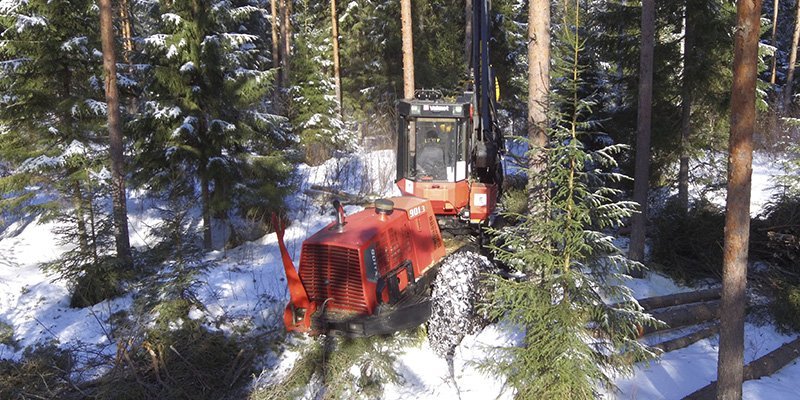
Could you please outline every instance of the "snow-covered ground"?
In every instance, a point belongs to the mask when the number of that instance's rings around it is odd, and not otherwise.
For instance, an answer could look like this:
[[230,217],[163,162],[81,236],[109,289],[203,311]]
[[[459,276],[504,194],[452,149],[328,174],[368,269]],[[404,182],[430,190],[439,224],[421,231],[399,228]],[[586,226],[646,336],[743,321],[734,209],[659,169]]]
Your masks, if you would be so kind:
[[[0,323],[13,327],[15,344],[0,344],[0,359],[20,359],[25,346],[54,341],[65,348],[113,357],[117,348],[109,335],[108,316],[131,306],[133,300],[128,296],[101,303],[91,308],[70,309],[67,286],[40,271],[41,263],[56,259],[65,249],[58,244],[52,233],[53,223],[19,220],[0,233]],[[205,319],[213,329],[230,330],[241,324],[257,329],[281,330],[281,313],[287,297],[276,236],[271,234],[232,250],[212,252],[208,257],[217,261],[217,266],[203,273],[198,295],[207,309],[191,311],[192,318]],[[490,348],[519,342],[519,332],[500,325],[491,325],[476,334],[467,336],[456,350],[451,377],[447,361],[437,356],[426,340],[418,347],[409,348],[398,357],[395,368],[404,377],[401,384],[389,384],[384,391],[386,399],[512,399],[513,392],[500,376],[491,376],[477,369],[480,361],[488,356]],[[332,160],[319,167],[302,166],[298,172],[299,192],[289,198],[291,226],[287,229],[285,239],[293,259],[298,260],[302,241],[330,221],[329,206],[303,193],[313,184],[340,187],[349,193],[390,195],[396,192],[392,184],[394,175],[392,150],[362,154],[348,162]],[[637,366],[633,376],[617,378],[619,392],[605,393],[606,398],[633,399],[679,399],[715,379],[718,342],[716,337],[664,355],[660,360]],[[744,383],[744,397],[748,399],[796,398],[800,367],[794,362],[771,377]],[[777,333],[774,327],[747,324],[744,356],[748,362],[767,353],[794,338]],[[135,196],[129,205],[133,242],[139,246],[148,245],[147,229],[157,222],[157,215]],[[628,283],[639,298],[690,290],[658,274],[648,274],[644,279],[634,279]],[[754,166],[753,209],[760,209],[768,198],[771,176],[780,172],[775,163],[758,157]],[[297,357],[286,350],[274,370],[285,371]],[[358,211],[359,206],[347,206],[347,213]],[[226,321],[218,326],[211,321]]]

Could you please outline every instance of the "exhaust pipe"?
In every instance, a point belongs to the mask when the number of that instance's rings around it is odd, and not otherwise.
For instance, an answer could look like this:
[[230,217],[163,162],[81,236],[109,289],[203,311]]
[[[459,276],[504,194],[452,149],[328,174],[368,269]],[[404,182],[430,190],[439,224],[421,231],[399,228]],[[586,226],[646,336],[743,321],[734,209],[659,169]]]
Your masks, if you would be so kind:
[[346,224],[346,216],[345,212],[341,203],[337,198],[333,202],[334,211],[336,218],[336,225],[330,229],[335,230],[338,232],[343,232]]

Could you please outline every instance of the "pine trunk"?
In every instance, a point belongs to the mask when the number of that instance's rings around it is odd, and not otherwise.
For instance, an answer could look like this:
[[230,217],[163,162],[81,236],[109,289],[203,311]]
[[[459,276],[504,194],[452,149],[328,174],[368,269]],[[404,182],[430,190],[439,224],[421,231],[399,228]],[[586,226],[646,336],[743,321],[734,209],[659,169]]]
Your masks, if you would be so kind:
[[124,158],[119,99],[117,83],[116,58],[114,48],[113,18],[111,0],[100,0],[100,25],[105,81],[105,90],[108,113],[109,148],[111,161],[112,183],[111,187],[114,227],[114,233],[117,256],[125,267],[132,267],[132,261],[128,227],[126,197],[125,166]]
[[[271,0],[271,28],[272,50],[272,64],[275,69],[280,68],[280,57],[279,26],[279,18],[277,8],[277,0]],[[280,80],[277,85],[280,86]]]
[[470,66],[472,54],[472,31],[473,17],[472,0],[465,0],[465,47],[464,52],[466,63],[467,68],[466,72],[467,76],[471,76],[472,72]]
[[678,184],[679,190],[678,199],[681,210],[687,211],[689,206],[689,195],[688,191],[689,173],[689,155],[690,145],[689,140],[691,128],[692,96],[690,77],[689,70],[696,66],[693,62],[695,33],[695,26],[694,10],[692,6],[693,0],[685,0],[683,55],[682,102],[681,134],[680,147],[680,160],[678,180]]
[[[655,19],[655,9],[654,0],[642,0],[641,34],[642,33],[640,57],[637,132],[633,200],[641,205],[640,211],[632,216],[632,228],[629,252],[629,258],[636,261],[643,261],[644,257],[647,206],[649,183],[650,152],[651,132],[653,62]],[[641,276],[641,270],[634,270],[631,275]]]
[[528,205],[531,210],[536,208],[544,195],[547,189],[537,187],[535,183],[539,172],[544,169],[546,161],[544,149],[547,143],[548,111],[550,84],[550,25],[551,21],[550,8],[550,0],[530,0],[528,6],[528,80],[528,138],[532,146],[539,149],[529,160],[529,180]]
[[797,52],[798,42],[800,39],[800,0],[797,3],[797,11],[796,15],[795,26],[789,60],[786,85],[784,91],[783,109],[788,111],[787,107],[791,105],[795,66],[797,59]]
[[773,11],[772,28],[771,41],[772,45],[775,49],[772,59],[771,72],[771,78],[770,83],[774,85],[776,81],[777,55],[778,57],[777,48],[777,26],[779,11],[779,0],[774,0],[773,5]]
[[85,203],[84,198],[80,184],[76,181],[72,181],[72,199],[75,210],[76,227],[78,232],[79,246],[82,253],[87,254],[90,252],[88,240],[88,233],[85,220],[85,211],[84,207]]
[[331,15],[332,33],[333,55],[332,53],[333,61],[333,68],[336,100],[337,104],[337,111],[339,119],[343,119],[342,106],[342,93],[340,71],[339,46],[338,17],[336,0],[331,0]]
[[210,186],[208,171],[203,164],[199,171],[200,184],[201,186],[201,193],[203,228],[203,245],[206,250],[211,250],[213,245],[212,238],[212,231],[211,227],[212,221],[210,188]]
[[280,8],[281,14],[281,52],[280,56],[281,66],[281,84],[285,87],[290,86],[291,37],[292,37],[291,23],[292,9],[292,0],[281,0],[281,4]]
[[413,99],[415,90],[414,64],[413,43],[411,0],[401,0],[401,20],[402,42],[403,66],[403,94],[405,99]]
[[734,52],[733,79],[731,98],[731,127],[729,143],[729,162],[723,259],[723,288],[721,306],[717,399],[742,399],[744,322],[746,299],[745,293],[750,219],[749,211],[751,187],[753,136],[755,121],[755,104],[761,0],[738,0],[737,5],[737,22]]

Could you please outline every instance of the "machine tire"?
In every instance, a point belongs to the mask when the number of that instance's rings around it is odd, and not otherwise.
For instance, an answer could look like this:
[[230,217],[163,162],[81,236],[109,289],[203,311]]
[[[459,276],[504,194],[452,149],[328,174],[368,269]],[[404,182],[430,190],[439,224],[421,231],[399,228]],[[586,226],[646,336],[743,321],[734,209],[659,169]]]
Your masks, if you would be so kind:
[[428,336],[431,347],[440,356],[446,358],[452,357],[455,349],[466,335],[475,333],[486,324],[486,319],[477,312],[478,301],[483,295],[482,281],[485,274],[493,269],[491,262],[476,251],[462,250],[447,257],[441,265],[432,286],[431,305],[432,312],[428,324]]

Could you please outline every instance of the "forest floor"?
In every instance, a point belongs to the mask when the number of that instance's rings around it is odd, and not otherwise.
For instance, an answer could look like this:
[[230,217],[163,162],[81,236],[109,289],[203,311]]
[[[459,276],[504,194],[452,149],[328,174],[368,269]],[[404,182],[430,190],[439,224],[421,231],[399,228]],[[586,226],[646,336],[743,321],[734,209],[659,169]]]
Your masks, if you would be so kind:
[[[46,343],[54,343],[73,352],[87,367],[99,358],[112,359],[117,351],[109,317],[116,311],[130,309],[134,297],[129,295],[85,308],[69,308],[69,290],[65,283],[40,271],[40,264],[57,259],[67,248],[53,235],[54,222],[42,223],[36,218],[16,220],[0,233],[0,326],[13,328],[13,337],[0,338],[0,359],[20,360],[26,347]],[[208,329],[229,332],[247,330],[278,339],[278,348],[258,361],[265,373],[253,378],[253,386],[280,378],[297,359],[303,339],[283,340],[281,316],[287,296],[276,235],[270,234],[233,249],[211,252],[206,256],[216,264],[200,275],[195,293],[205,308],[190,311],[191,318],[203,321]],[[492,324],[463,340],[455,351],[452,376],[446,360],[435,355],[426,339],[398,353],[393,367],[402,376],[399,382],[385,384],[383,399],[512,399],[514,394],[501,377],[485,373],[479,367],[493,347],[518,344],[522,333],[504,324]],[[350,193],[391,195],[396,193],[392,183],[394,176],[392,150],[359,155],[345,160],[332,160],[318,167],[300,167],[297,176],[298,191],[288,199],[292,224],[286,231],[286,243],[294,259],[299,259],[300,245],[305,238],[331,221],[329,206],[315,197],[304,193],[314,184],[338,187]],[[603,391],[604,398],[635,399],[679,399],[715,380],[719,338],[715,336],[682,349],[665,354],[659,360],[635,366],[633,376],[616,378],[617,391]],[[800,365],[795,361],[772,376],[744,383],[744,399],[796,398]],[[794,336],[781,335],[772,324],[747,323],[745,335],[745,362],[751,361],[792,340]],[[141,248],[152,244],[148,233],[160,222],[148,200],[133,193],[129,201],[132,242]],[[668,294],[697,289],[680,286],[661,274],[648,272],[643,279],[632,279],[627,282],[638,298]],[[770,160],[757,157],[754,167],[753,208],[760,209],[768,198],[771,177],[777,171]],[[109,367],[102,364],[85,371],[84,380],[104,373]],[[360,205],[345,206],[347,213],[358,212]],[[626,238],[619,238],[618,245],[626,246]],[[653,339],[660,342],[673,336]]]

